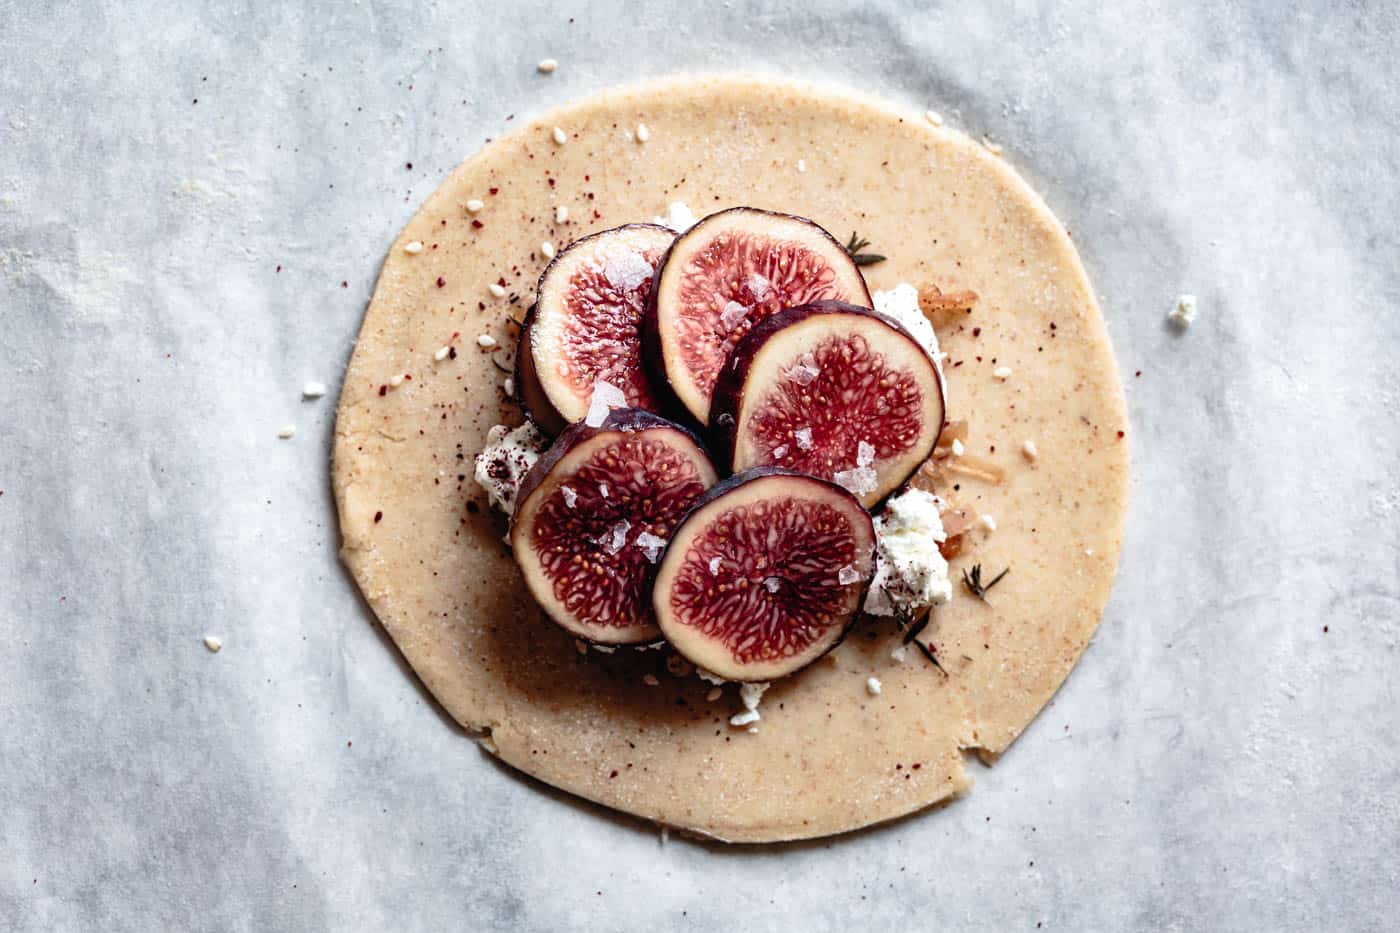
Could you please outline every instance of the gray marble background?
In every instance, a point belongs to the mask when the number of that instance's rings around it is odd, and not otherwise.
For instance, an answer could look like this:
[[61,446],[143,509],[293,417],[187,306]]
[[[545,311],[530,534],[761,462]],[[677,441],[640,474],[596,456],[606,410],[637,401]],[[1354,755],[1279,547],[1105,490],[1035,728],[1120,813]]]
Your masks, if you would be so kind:
[[[1400,714],[1395,683],[1400,662],[1400,247],[1399,15],[1393,3],[1032,4],[792,3],[567,3],[127,4],[0,1],[0,925],[0,930],[528,929],[1367,929],[1392,928],[1400,901]],[[736,67],[833,79],[946,113],[951,122],[999,141],[1070,227],[1101,295],[1131,404],[1134,475],[1131,521],[1117,586],[1099,635],[1055,701],[963,802],[886,827],[807,845],[730,849],[675,839],[515,776],[466,741],[419,687],[338,566],[327,461],[337,385],[386,244],[449,169],[516,116],[636,77]],[[1163,318],[1180,291],[1201,295],[1201,319],[1180,335]],[[332,396],[303,403],[304,380],[328,381]],[[533,68],[546,55],[562,62],[549,78]]]

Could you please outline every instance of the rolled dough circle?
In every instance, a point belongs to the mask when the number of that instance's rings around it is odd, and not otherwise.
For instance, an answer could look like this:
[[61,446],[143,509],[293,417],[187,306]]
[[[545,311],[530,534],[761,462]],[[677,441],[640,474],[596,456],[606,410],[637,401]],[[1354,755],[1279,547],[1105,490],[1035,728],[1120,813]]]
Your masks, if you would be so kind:
[[[1005,160],[961,134],[876,101],[821,87],[764,78],[678,79],[626,88],[566,105],[493,141],[455,170],[402,231],[385,260],[341,393],[334,445],[333,481],[347,566],[373,610],[423,682],[451,715],[502,760],[561,789],[646,819],[719,839],[756,842],[823,836],[898,817],[965,791],[964,752],[995,758],[1018,736],[1064,680],[1097,626],[1114,575],[1126,502],[1128,466],[1124,401],[1104,323],[1069,235]],[[542,250],[621,223],[648,220],[679,199],[700,214],[742,204],[809,216],[841,238],[855,229],[889,259],[865,270],[872,289],[928,281],[981,296],[967,325],[944,334],[950,418],[970,420],[969,451],[999,462],[1008,474],[1000,486],[964,480],[957,496],[998,521],[996,532],[975,531],[953,567],[1013,568],[985,603],[959,587],[928,628],[947,676],[913,652],[902,662],[890,657],[899,640],[891,624],[863,626],[822,662],[768,690],[757,733],[728,725],[740,706],[734,687],[708,702],[709,684],[668,672],[663,651],[579,654],[572,638],[540,616],[502,539],[505,525],[472,482],[472,461],[492,425],[522,418],[501,390],[520,318],[546,260]],[[1033,462],[1020,453],[1027,439],[1039,450]],[[478,346],[482,333],[496,338],[494,350]]]

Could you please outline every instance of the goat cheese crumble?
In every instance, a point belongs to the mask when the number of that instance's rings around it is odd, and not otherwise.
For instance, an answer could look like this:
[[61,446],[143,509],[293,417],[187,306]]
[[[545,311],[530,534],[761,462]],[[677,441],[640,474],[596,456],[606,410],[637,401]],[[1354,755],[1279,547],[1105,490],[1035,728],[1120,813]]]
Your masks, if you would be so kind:
[[538,459],[547,444],[532,422],[527,420],[514,430],[504,425],[493,426],[487,434],[487,446],[475,458],[475,481],[487,492],[490,505],[508,515],[513,514],[517,494],[521,480]]
[[1190,294],[1184,294],[1179,297],[1175,306],[1168,315],[1170,321],[1177,326],[1184,329],[1193,322],[1197,314],[1197,296]]
[[942,362],[947,356],[940,349],[936,334],[931,323],[921,310],[917,288],[907,283],[900,283],[894,289],[873,292],[874,310],[894,319],[910,333],[935,361],[942,377]]
[[667,227],[679,233],[683,233],[698,222],[698,218],[684,202],[676,201],[669,204],[665,215],[656,217],[652,220],[656,224]]
[[953,587],[948,576],[948,567],[937,546],[946,539],[936,497],[922,489],[912,488],[889,500],[884,510],[874,521],[876,536],[876,571],[864,604],[864,611],[873,615],[891,616],[900,611],[911,611],[950,601]]
[[758,708],[762,696],[771,684],[763,681],[762,683],[743,683],[740,687],[740,697],[745,709],[741,712],[731,717],[730,724],[737,727],[753,724],[761,719]]

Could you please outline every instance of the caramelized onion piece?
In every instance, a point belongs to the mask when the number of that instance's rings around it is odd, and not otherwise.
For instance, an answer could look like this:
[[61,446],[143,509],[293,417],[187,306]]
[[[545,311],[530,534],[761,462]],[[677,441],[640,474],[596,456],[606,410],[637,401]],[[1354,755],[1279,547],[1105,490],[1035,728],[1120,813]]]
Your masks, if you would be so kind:
[[970,314],[978,299],[978,294],[967,290],[944,294],[937,285],[930,282],[920,286],[918,290],[920,308],[936,330],[950,326]]

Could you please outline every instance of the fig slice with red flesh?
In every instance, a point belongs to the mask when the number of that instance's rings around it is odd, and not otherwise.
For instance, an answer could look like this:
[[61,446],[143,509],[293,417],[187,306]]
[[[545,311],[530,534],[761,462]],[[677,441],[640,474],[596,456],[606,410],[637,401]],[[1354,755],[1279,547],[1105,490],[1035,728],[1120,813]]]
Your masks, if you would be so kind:
[[768,681],[797,671],[836,646],[855,617],[874,568],[875,531],[869,514],[851,494],[833,483],[787,470],[761,467],[726,479],[701,497],[675,531],[655,577],[652,600],[660,630],[675,649],[693,663],[731,681]]
[[556,434],[566,425],[584,418],[594,387],[601,382],[621,388],[629,406],[656,411],[659,399],[648,383],[641,357],[640,332],[644,311],[653,283],[656,267],[676,234],[667,228],[651,224],[630,224],[582,238],[561,251],[549,264],[540,278],[535,302],[522,325],[516,361],[517,396],[532,417],[547,433]]
[[576,636],[599,644],[632,644],[657,640],[659,633],[650,604],[648,584],[667,540],[687,511],[716,480],[715,470],[698,438],[688,430],[654,414],[637,409],[621,408],[611,410],[596,428],[582,421],[566,428],[529,471],[521,483],[510,531],[511,546],[531,594],[554,621]]
[[713,385],[731,348],[759,321],[781,309],[821,299],[835,299],[871,306],[870,295],[862,274],[845,248],[823,228],[806,218],[740,206],[708,216],[677,237],[661,263],[648,303],[643,333],[644,358],[655,389],[673,396],[666,403],[683,407],[701,425],[708,421]]
[[781,311],[760,322],[737,344],[716,382],[710,420],[713,455],[721,471],[740,471],[759,466],[779,466],[834,481],[855,494],[868,509],[904,483],[932,453],[943,425],[944,401],[937,366],[917,340],[893,319],[868,309],[834,301],[822,301]]

